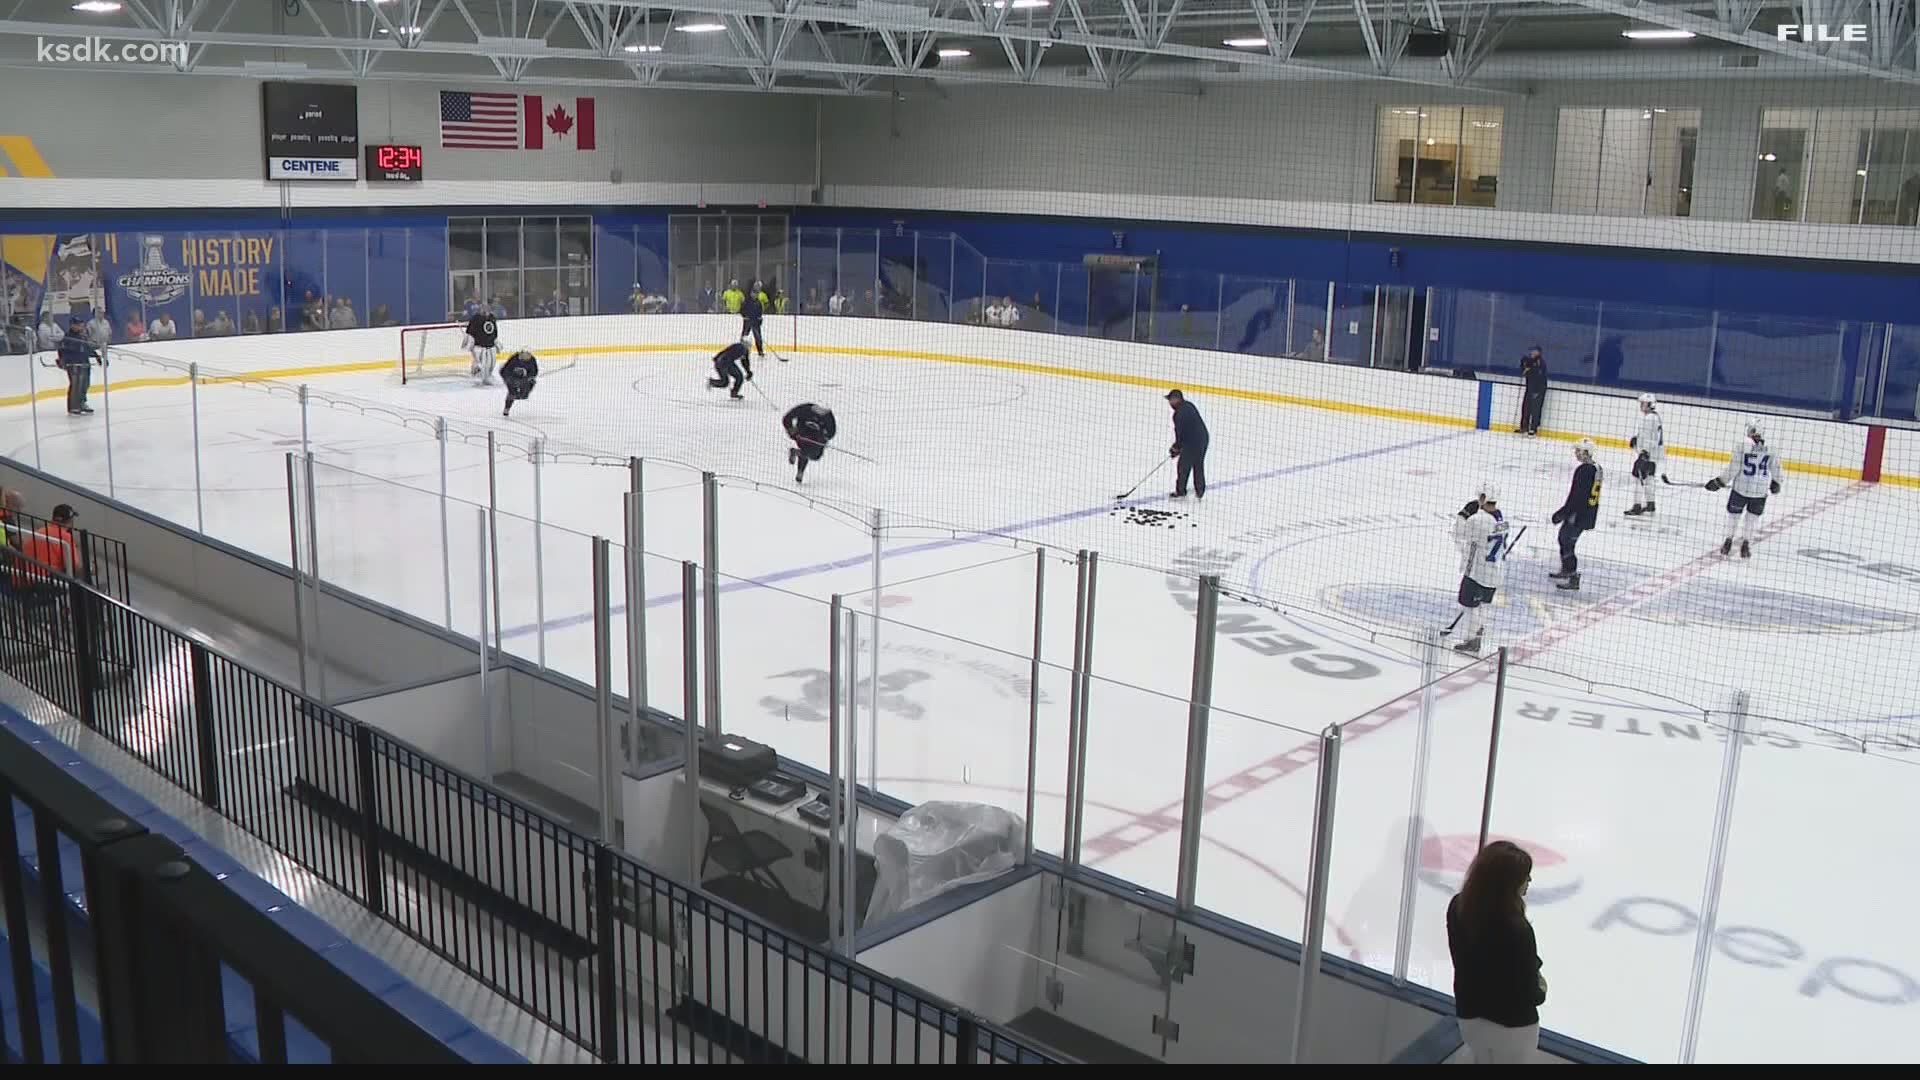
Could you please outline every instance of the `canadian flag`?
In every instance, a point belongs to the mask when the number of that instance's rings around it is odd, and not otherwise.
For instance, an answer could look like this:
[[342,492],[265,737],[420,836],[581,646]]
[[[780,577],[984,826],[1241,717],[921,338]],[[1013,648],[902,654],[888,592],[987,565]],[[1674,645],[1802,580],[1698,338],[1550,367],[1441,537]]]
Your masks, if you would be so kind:
[[536,95],[524,95],[523,100],[523,128],[525,149],[544,149],[549,136],[556,148],[571,142],[576,150],[595,150],[594,99],[590,97],[574,98],[570,112],[566,100],[545,99]]

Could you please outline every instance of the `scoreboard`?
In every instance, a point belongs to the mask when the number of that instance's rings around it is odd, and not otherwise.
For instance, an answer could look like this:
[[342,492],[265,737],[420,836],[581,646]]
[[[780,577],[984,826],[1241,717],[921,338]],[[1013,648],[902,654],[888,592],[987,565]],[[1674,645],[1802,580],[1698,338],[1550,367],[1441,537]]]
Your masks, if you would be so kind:
[[370,182],[394,181],[399,182],[419,182],[423,180],[423,161],[422,148],[416,145],[370,144],[365,147],[365,179]]

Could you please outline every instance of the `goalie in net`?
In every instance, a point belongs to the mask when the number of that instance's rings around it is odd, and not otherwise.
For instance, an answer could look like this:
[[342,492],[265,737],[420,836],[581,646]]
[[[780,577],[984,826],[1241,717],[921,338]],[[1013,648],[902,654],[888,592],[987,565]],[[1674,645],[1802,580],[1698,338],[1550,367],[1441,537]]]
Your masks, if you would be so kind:
[[[401,328],[399,368],[403,384],[426,378],[465,376],[474,380],[476,386],[492,386],[500,355],[511,350],[499,347],[500,326],[492,315],[483,312],[475,315],[466,324],[450,323],[409,326]],[[543,375],[570,369],[576,361],[570,357],[562,363],[543,365]]]

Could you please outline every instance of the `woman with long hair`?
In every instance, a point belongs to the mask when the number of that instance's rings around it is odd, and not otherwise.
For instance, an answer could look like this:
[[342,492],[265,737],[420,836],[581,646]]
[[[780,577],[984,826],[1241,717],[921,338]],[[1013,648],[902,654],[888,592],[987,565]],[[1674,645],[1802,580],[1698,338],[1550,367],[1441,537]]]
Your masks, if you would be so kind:
[[1532,869],[1531,855],[1514,843],[1498,839],[1484,846],[1471,863],[1461,890],[1449,903],[1447,914],[1449,946],[1454,968],[1454,998],[1462,1037],[1477,1064],[1527,1063],[1537,1049],[1539,1029],[1538,1007],[1547,995],[1534,933],[1527,918],[1524,899]]

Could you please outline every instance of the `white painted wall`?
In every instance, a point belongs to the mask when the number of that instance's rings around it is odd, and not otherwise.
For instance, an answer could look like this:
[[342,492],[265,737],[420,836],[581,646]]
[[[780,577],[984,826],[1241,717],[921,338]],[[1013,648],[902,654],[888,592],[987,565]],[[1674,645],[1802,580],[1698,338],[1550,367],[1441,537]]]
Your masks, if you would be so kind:
[[421,144],[427,180],[419,185],[348,182],[268,183],[264,178],[260,82],[244,78],[188,77],[116,69],[0,68],[0,102],[59,102],[57,107],[8,107],[0,132],[29,136],[55,179],[24,179],[18,168],[0,169],[0,205],[12,208],[276,207],[284,195],[291,206],[488,205],[804,202],[813,159],[814,104],[802,97],[635,89],[517,86],[515,92],[565,100],[587,95],[595,98],[596,150],[491,151],[442,149],[439,144],[439,90],[482,89],[462,83],[362,82],[358,89],[361,141]]
[[[1511,95],[1468,95],[1416,85],[1365,81],[1207,86],[1203,94],[1182,94],[1131,87],[1109,94],[1050,88],[952,87],[936,95],[921,87],[905,88],[905,98],[834,102],[824,116],[822,151],[825,201],[836,205],[1204,222],[1439,235],[1782,256],[1898,261],[1920,259],[1920,230],[1826,226],[1756,229],[1749,226],[1760,111],[1767,107],[1888,108],[1908,103],[1891,84],[1843,79],[1730,78],[1685,80],[1536,81]],[[1641,109],[1655,106],[1701,110],[1692,218],[1623,218],[1555,211],[1556,158],[1561,108]],[[1375,121],[1381,107],[1452,104],[1502,109],[1498,211],[1375,203],[1375,158],[1384,139]]]

